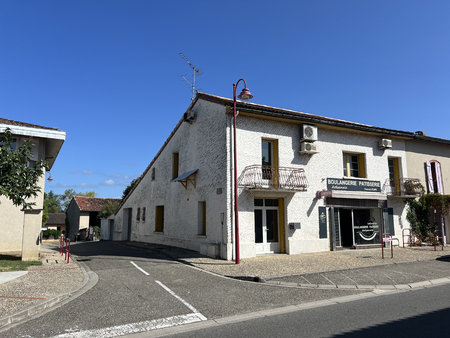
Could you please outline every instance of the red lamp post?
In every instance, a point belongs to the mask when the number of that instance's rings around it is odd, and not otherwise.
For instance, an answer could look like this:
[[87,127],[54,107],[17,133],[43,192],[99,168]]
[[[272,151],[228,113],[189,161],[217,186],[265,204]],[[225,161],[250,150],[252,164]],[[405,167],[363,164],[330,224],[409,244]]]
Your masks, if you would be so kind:
[[238,264],[240,263],[239,238],[239,228],[238,205],[238,186],[237,167],[236,128],[236,94],[237,86],[241,80],[244,84],[244,88],[239,95],[238,98],[243,100],[247,100],[253,98],[253,96],[250,92],[246,85],[246,81],[243,79],[238,79],[237,83],[233,84],[233,130],[234,146],[233,150],[234,162],[234,205],[235,227],[235,263]]

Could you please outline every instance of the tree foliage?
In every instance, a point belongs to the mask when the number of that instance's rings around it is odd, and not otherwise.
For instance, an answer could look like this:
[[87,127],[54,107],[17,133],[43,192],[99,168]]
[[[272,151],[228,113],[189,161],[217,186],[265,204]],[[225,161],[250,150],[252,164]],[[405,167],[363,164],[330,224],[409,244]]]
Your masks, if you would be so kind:
[[450,195],[434,194],[424,194],[418,199],[407,199],[408,210],[407,217],[413,231],[416,235],[427,236],[431,236],[437,227],[436,220],[436,214],[440,217],[445,217],[450,211]]
[[8,127],[1,137],[0,156],[0,195],[3,195],[11,200],[15,206],[21,206],[23,210],[30,209],[36,204],[28,199],[36,197],[41,190],[38,184],[40,178],[48,167],[45,161],[40,160],[33,164],[32,157],[32,142],[30,138],[24,143],[16,148],[10,130]]
[[111,215],[113,214],[117,211],[120,204],[119,202],[108,201],[102,208],[98,215],[99,218],[107,218]]
[[124,199],[134,187],[138,181],[140,179],[138,178],[134,179],[130,182],[130,183],[125,189],[123,192],[122,199]]

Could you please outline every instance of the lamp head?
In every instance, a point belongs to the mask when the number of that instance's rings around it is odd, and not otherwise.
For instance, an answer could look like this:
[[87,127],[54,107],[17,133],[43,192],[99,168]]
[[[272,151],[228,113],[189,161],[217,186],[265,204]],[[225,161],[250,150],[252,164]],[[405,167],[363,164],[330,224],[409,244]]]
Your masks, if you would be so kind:
[[242,100],[248,100],[253,98],[253,96],[250,92],[248,88],[244,88],[239,95],[238,98]]
[[49,181],[53,181],[53,178],[50,172],[49,171],[49,176],[47,180]]

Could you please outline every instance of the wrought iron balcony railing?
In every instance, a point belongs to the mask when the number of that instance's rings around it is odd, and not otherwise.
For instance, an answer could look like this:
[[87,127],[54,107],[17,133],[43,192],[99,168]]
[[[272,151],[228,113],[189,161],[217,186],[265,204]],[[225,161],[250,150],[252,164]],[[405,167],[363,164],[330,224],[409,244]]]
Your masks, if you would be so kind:
[[256,165],[246,167],[239,178],[238,183],[240,187],[244,187],[248,189],[267,189],[282,190],[303,191],[307,191],[308,183],[304,170],[299,168],[277,167],[272,167]]
[[419,179],[411,178],[401,178],[396,180],[391,179],[387,179],[384,185],[383,189],[386,194],[390,196],[407,197],[413,197],[420,196],[423,192],[423,187],[421,184]]

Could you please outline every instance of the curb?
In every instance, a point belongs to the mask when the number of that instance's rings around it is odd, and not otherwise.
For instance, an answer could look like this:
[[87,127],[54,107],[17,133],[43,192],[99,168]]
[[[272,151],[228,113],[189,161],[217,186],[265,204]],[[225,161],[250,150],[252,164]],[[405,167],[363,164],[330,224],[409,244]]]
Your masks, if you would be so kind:
[[59,307],[75,299],[83,294],[97,284],[98,280],[98,275],[90,270],[83,262],[79,262],[77,256],[71,255],[78,265],[83,273],[84,277],[82,284],[78,289],[70,292],[57,295],[37,303],[8,316],[0,318],[0,333],[8,330],[13,327],[23,323],[31,319],[38,317]]
[[309,284],[289,282],[275,281],[264,281],[263,283],[274,285],[289,287],[305,288],[310,289],[322,289],[327,290],[334,289],[357,290],[386,290],[384,291],[404,290],[430,287],[438,285],[446,284],[450,284],[450,276],[448,277],[440,278],[436,279],[417,282],[407,284],[385,285],[366,285],[352,284],[348,285],[330,284]]

